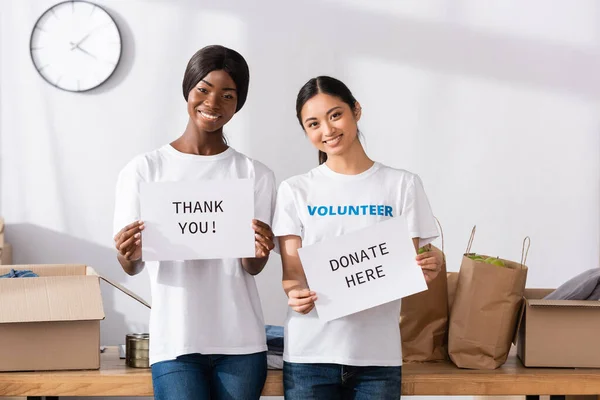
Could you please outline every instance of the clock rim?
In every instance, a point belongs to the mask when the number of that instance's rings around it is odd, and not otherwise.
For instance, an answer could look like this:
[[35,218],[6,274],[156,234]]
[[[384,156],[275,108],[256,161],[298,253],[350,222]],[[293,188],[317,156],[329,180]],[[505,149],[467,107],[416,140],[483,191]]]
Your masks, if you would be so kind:
[[[31,30],[29,43],[31,60],[39,76],[46,82],[57,89],[72,93],[84,93],[95,89],[101,86],[111,78],[119,67],[123,51],[123,39],[118,25],[110,13],[103,7],[89,0],[66,0],[56,3],[48,8],[38,17]],[[36,27],[42,18],[54,8],[66,3],[86,3],[97,7],[107,14],[117,31],[120,44],[120,49],[118,57],[114,67],[110,74],[105,79],[94,86],[83,90],[70,90],[57,85],[47,79],[40,71],[37,67],[37,65],[33,57],[32,44],[34,34]]]

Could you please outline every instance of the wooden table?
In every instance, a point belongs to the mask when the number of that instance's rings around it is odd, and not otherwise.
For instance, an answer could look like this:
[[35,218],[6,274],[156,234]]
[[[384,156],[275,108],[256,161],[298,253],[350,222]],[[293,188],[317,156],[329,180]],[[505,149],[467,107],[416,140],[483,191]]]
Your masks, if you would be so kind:
[[[573,395],[600,394],[600,369],[531,369],[523,367],[513,352],[505,365],[494,371],[461,370],[449,363],[408,364],[403,366],[402,395]],[[116,347],[109,347],[101,356],[101,370],[81,371],[22,372],[8,372],[0,373],[0,396],[152,396],[151,374],[149,369],[137,369],[126,367],[123,360],[118,358],[118,351]],[[282,371],[269,371],[263,394],[267,396],[282,396]]]

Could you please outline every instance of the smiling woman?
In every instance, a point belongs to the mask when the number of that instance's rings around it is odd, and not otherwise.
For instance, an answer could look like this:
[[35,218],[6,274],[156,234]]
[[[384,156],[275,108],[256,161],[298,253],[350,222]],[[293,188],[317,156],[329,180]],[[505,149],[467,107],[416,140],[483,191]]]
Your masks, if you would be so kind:
[[237,97],[236,84],[228,73],[222,70],[217,70],[211,72],[198,82],[196,86],[189,92],[188,99],[188,112],[192,120],[198,129],[213,133],[222,130],[223,125],[231,119],[236,111]]
[[[375,392],[378,399],[400,399],[402,353],[398,318],[401,302],[396,300],[330,321],[321,320],[317,312],[319,298],[329,300],[323,285],[319,294],[311,288],[298,253],[299,249],[377,224],[394,217],[403,216],[407,222],[415,250],[415,260],[420,266],[427,282],[433,280],[440,271],[443,259],[433,257],[431,253],[416,255],[416,248],[426,245],[438,236],[436,223],[419,176],[404,170],[392,168],[368,158],[358,136],[358,122],[362,113],[361,107],[345,84],[333,77],[321,76],[310,80],[300,89],[296,104],[297,117],[308,138],[319,151],[319,166],[305,173],[285,180],[280,185],[273,222],[273,230],[279,241],[283,267],[282,284],[290,306],[285,324],[286,340],[284,348],[284,388],[286,400],[371,399]],[[343,275],[348,289],[353,290],[363,284],[388,276],[383,264],[378,263],[363,271],[352,268],[364,259],[375,259],[388,254],[387,242],[374,242],[360,250],[329,259],[329,269]]]
[[[328,153],[335,154],[340,154],[349,147],[358,150],[357,146],[361,147],[359,141],[359,131],[356,124],[360,119],[362,110],[360,105],[343,83],[335,79],[319,78],[313,78],[307,84],[303,86],[298,95],[296,105],[296,111],[298,120],[303,127],[307,135],[313,144],[319,151],[319,164],[324,163],[328,158]],[[331,93],[335,93],[334,97],[326,95]]]
[[[254,276],[262,271],[274,246],[270,225],[275,195],[275,180],[273,172],[260,162],[250,159],[227,145],[223,135],[223,128],[243,106],[246,100],[249,80],[249,69],[241,54],[222,46],[208,46],[198,51],[188,62],[182,85],[183,95],[187,103],[188,122],[182,135],[171,143],[149,153],[138,156],[122,169],[118,179],[114,223],[117,257],[125,272],[133,276],[145,268],[149,271],[153,301],[150,322],[150,359],[156,400],[230,398],[258,399],[266,377],[266,340],[261,306]],[[252,224],[255,235],[255,257],[151,262],[142,262],[142,244],[145,225],[140,219],[140,184],[148,182],[183,182],[187,185],[202,185],[204,180],[252,179],[254,183],[254,199],[240,199],[240,201],[254,201],[254,221],[239,221],[245,226]],[[194,214],[199,219],[180,223],[181,233],[197,234],[216,229],[215,224],[202,220],[201,214],[223,212],[222,201],[202,201],[179,199],[171,204],[177,213]]]
[[182,87],[184,97],[188,104],[188,113],[191,121],[199,130],[209,133],[222,135],[222,128],[243,106],[246,100],[249,82],[249,71],[245,61],[238,53],[220,46],[208,46],[196,53],[189,61],[184,77]]

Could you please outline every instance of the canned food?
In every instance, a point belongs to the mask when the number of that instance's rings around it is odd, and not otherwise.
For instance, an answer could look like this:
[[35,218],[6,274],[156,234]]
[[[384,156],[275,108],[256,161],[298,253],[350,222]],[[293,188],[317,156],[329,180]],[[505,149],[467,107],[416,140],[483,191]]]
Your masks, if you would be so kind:
[[149,334],[145,333],[135,333],[126,335],[126,365],[135,368],[149,368]]
[[149,360],[147,359],[131,359],[133,360],[129,360],[127,365],[130,367],[137,368],[149,368]]

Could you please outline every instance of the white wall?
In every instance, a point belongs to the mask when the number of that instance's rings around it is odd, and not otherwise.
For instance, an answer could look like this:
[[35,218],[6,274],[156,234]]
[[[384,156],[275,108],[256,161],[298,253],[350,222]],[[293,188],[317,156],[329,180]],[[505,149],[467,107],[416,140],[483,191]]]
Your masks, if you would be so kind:
[[[231,145],[269,165],[281,180],[315,166],[316,155],[295,120],[295,96],[303,82],[319,74],[330,74],[346,81],[364,108],[360,127],[372,158],[419,173],[436,214],[443,224],[450,270],[457,270],[473,224],[479,226],[473,250],[520,260],[522,237],[530,235],[533,243],[528,257],[530,287],[554,287],[580,271],[598,266],[600,237],[600,5],[592,0],[573,2],[463,1],[308,0],[300,1],[96,0],[115,17],[124,40],[123,59],[114,76],[100,88],[84,95],[60,91],[48,85],[36,72],[29,57],[29,33],[35,21],[54,0],[1,1],[0,106],[0,212],[6,219],[17,263],[79,262],[91,265],[149,299],[148,276],[126,277],[116,260],[111,236],[114,186],[117,173],[130,158],[175,139],[184,129],[187,116],[180,84],[188,58],[203,45],[218,43],[235,48],[246,57],[251,68],[251,86],[247,105],[226,128]],[[103,290],[106,318],[102,323],[102,343],[122,343],[125,333],[147,330],[148,310],[107,286]],[[274,256],[258,279],[267,323],[282,324],[286,304],[280,285],[280,263]]]

